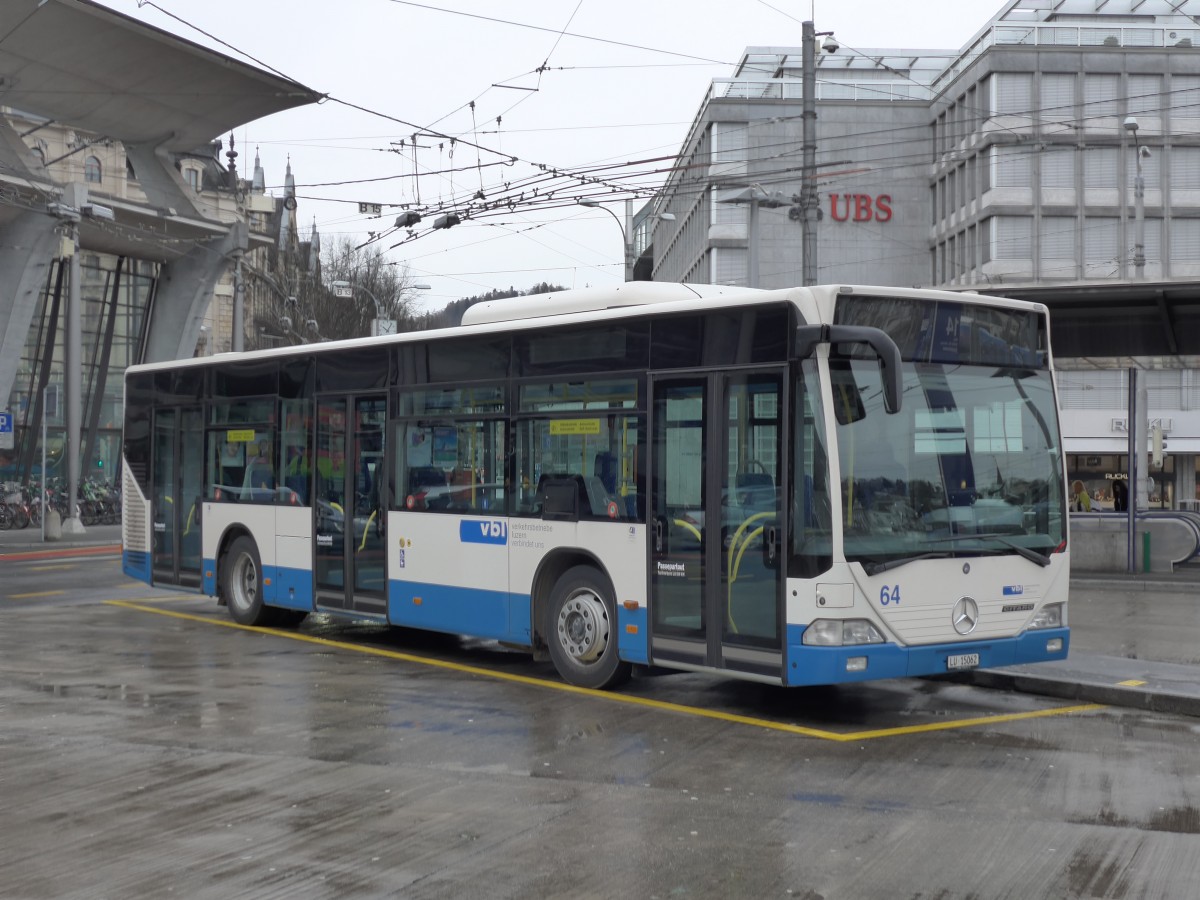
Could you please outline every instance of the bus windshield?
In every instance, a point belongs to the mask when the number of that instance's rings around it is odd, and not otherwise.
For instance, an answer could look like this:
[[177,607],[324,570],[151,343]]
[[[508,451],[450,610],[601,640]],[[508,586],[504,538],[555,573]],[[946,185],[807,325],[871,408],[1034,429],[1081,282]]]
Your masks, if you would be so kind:
[[[860,562],[871,572],[912,557],[1017,554],[1038,560],[1058,548],[1064,537],[1064,488],[1061,481],[1061,453],[1050,370],[1007,366],[904,362],[902,411],[891,415],[884,412],[879,370],[872,360],[831,359],[839,464],[845,559]],[[852,385],[850,393],[839,392],[838,385]]]

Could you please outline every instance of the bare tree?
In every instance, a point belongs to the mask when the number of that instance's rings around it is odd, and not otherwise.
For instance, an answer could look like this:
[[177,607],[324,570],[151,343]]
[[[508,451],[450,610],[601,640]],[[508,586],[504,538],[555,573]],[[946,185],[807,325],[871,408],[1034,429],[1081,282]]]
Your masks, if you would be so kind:
[[[246,265],[250,318],[246,346],[250,349],[365,336],[371,334],[371,324],[378,311],[383,317],[396,320],[398,331],[411,330],[413,325],[414,296],[413,281],[406,267],[387,261],[378,248],[360,249],[349,238],[341,238],[326,249],[316,267],[303,266],[290,254],[278,253],[264,266]],[[336,297],[331,286],[336,280],[352,284],[352,297]]]
[[378,248],[358,249],[350,239],[342,238],[331,247],[322,261],[322,279],[327,287],[335,281],[349,282],[352,286],[353,295],[347,299],[334,297],[332,290],[326,290],[324,302],[315,317],[326,327],[326,336],[333,338],[364,336],[371,333],[371,322],[377,315],[397,321],[397,331],[412,330],[415,290],[407,266],[386,261]]

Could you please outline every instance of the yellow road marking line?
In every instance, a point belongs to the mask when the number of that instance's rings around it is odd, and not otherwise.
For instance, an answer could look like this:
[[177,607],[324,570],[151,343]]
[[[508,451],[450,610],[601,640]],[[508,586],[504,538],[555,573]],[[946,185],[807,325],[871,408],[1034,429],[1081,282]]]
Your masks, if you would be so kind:
[[841,742],[907,735],[1093,711],[1105,708],[1103,704],[1083,704],[1028,712],[976,717],[968,719],[848,733],[840,733],[759,718],[630,695],[584,688],[569,684],[420,656],[408,653],[338,641],[285,630],[241,625],[232,621],[153,607],[126,600],[108,600],[108,605],[261,634],[268,634],[325,647],[346,650],[466,674],[621,703],[832,741]]
[[29,593],[15,594],[8,595],[8,599],[27,599],[60,595],[66,592],[59,590],[52,591],[34,592]]
[[1147,682],[1142,680],[1134,679],[1122,681],[1115,683],[1119,686],[1137,687],[1144,686]]
[[30,567],[29,571],[36,572],[49,571],[74,568],[78,567],[79,562],[74,563],[45,566]]

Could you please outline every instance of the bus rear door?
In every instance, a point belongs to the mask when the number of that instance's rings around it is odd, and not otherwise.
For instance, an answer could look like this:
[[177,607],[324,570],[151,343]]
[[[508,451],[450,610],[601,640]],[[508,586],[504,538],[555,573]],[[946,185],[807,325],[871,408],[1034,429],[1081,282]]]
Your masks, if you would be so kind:
[[386,571],[384,531],[387,487],[383,457],[387,402],[383,393],[363,396],[318,398],[314,489],[314,571],[317,607],[380,615],[386,614]]
[[153,583],[195,587],[200,585],[201,551],[201,521],[204,462],[204,433],[202,412],[199,407],[170,407],[154,410],[152,457]]

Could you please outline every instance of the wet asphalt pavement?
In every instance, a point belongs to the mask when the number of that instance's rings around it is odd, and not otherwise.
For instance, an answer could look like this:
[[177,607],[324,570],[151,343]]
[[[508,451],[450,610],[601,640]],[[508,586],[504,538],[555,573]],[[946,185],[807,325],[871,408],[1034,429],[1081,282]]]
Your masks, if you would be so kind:
[[792,691],[701,675],[640,678],[615,695],[563,687],[549,666],[492,645],[313,619],[291,633],[237,628],[208,598],[153,589],[124,579],[97,528],[84,546],[56,546],[49,557],[10,555],[43,548],[0,544],[0,897],[683,897],[886,898],[1191,897],[1200,881],[1200,755],[1196,751],[1200,621],[1195,582],[1112,578],[1072,582],[1072,656],[1064,663],[943,678]]

